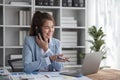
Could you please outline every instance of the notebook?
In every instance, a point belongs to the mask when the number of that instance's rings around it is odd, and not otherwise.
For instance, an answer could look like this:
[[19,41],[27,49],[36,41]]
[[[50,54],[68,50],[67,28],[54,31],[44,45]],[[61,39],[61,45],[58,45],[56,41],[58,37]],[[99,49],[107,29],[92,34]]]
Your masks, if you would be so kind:
[[70,76],[79,77],[85,75],[92,74],[98,72],[100,64],[103,54],[102,52],[96,52],[92,53],[88,53],[86,54],[83,62],[82,67],[81,67],[78,69],[73,70],[65,71],[60,72],[61,75],[66,75]]

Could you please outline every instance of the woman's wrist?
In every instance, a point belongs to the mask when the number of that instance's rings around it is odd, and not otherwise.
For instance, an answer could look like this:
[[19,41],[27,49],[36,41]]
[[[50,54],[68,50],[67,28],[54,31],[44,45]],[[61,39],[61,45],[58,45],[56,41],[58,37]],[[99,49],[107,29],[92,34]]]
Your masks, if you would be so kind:
[[48,49],[49,48],[47,48],[42,49],[44,50],[45,53]]

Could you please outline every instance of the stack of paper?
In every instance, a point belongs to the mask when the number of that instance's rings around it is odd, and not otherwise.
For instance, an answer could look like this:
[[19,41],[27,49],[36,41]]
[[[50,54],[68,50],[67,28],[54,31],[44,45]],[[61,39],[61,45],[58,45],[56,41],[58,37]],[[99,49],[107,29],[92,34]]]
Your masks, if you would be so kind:
[[68,32],[63,31],[62,34],[62,46],[77,46],[77,32],[73,31],[66,31]]
[[62,17],[62,27],[69,27],[67,28],[73,27],[77,27],[77,20],[74,19],[74,17]]
[[26,73],[13,75],[10,76],[11,80],[93,80],[89,78],[84,76],[80,77],[75,77],[60,75],[59,72],[41,72],[38,74],[24,74]]

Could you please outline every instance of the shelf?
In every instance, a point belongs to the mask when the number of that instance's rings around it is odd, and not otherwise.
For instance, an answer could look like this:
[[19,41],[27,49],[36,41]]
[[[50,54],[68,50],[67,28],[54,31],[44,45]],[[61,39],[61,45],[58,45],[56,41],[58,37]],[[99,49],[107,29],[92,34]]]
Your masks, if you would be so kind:
[[23,46],[5,46],[5,48],[23,48]]
[[62,27],[62,29],[85,29],[85,27]]
[[85,46],[62,46],[62,48],[77,48],[75,49],[79,48],[83,48],[84,50]]
[[32,5],[15,5],[5,4],[6,7],[32,7]]
[[83,7],[62,7],[62,9],[74,10],[85,10],[87,8]]
[[22,25],[5,25],[5,27],[7,27],[11,28],[9,27],[14,28],[18,28],[16,27],[21,28],[30,28],[30,25],[24,25],[26,26]]
[[[85,7],[63,7],[62,5],[62,1],[64,0],[53,0],[55,1],[53,5],[55,6],[40,6],[35,4],[35,0],[0,0],[0,53],[3,53],[1,54],[0,55],[0,67],[3,66],[9,67],[8,66],[7,60],[9,59],[9,54],[14,53],[22,53],[23,45],[22,47],[25,37],[25,36],[29,35],[28,32],[28,31],[31,26],[31,18],[32,18],[35,11],[47,12],[51,14],[54,17],[55,21],[55,29],[53,37],[54,37],[60,40],[62,45],[61,49],[62,49],[68,53],[67,56],[68,54],[73,55],[77,60],[78,55],[76,54],[80,53],[85,52],[86,48],[85,44],[86,42],[86,24],[87,24],[86,20],[87,18],[86,13],[87,7],[85,3]],[[16,3],[8,4],[12,1],[17,1],[30,3],[28,5],[26,4],[21,4],[17,5]],[[75,58],[74,61],[76,63],[80,61],[75,61]],[[75,51],[75,55],[71,54],[74,53]],[[86,1],[88,0],[84,0]],[[43,5],[45,5],[44,3]],[[72,61],[71,63],[73,63]],[[65,20],[66,19],[68,20]]]
[[44,9],[42,8],[49,9],[60,9],[60,7],[56,6],[35,6],[35,8],[39,8]]
[[[7,27],[10,28],[30,28],[30,25],[5,25],[6,29]],[[60,29],[58,28],[62,28],[59,26],[55,26],[55,28]],[[3,27],[3,25],[0,25],[0,27]]]

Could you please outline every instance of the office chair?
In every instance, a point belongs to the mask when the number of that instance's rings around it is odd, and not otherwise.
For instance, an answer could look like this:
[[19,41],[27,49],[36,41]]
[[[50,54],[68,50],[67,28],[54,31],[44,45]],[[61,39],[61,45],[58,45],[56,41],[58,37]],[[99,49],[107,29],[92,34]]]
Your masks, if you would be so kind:
[[[8,63],[11,68],[12,72],[22,72],[23,71],[22,58],[18,58],[16,59],[10,59],[9,58]],[[16,64],[18,65],[20,66],[19,67],[15,65]],[[19,64],[20,64],[21,65],[19,65]]]

